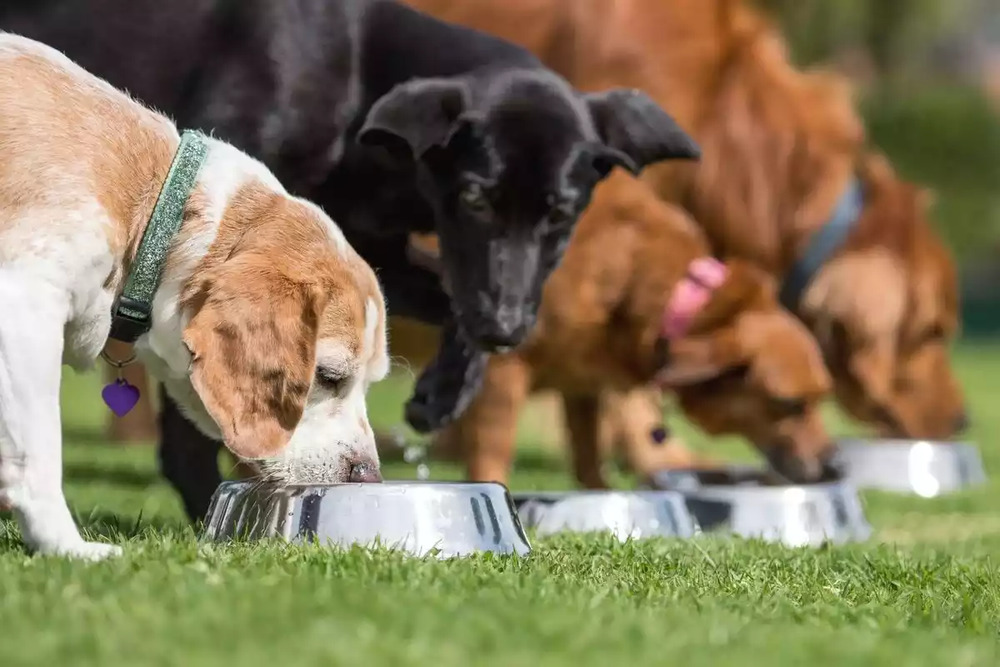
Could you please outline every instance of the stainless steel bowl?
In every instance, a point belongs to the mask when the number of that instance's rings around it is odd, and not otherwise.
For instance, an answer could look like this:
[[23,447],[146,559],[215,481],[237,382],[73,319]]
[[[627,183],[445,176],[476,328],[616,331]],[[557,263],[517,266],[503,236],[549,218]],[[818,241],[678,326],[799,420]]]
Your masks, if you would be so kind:
[[654,477],[653,484],[656,488],[676,490],[686,497],[688,507],[704,531],[728,532],[750,538],[758,538],[794,546],[815,546],[826,542],[843,543],[868,539],[872,530],[866,519],[855,487],[846,481],[840,481],[806,485],[777,485],[767,471],[750,468],[733,467],[713,470],[674,470],[661,472]]
[[666,491],[574,491],[576,492],[516,493],[512,497],[523,525],[543,536],[561,532],[610,532],[620,540],[645,538],[657,536],[688,537],[695,535],[699,530],[680,493]]
[[484,552],[528,554],[530,546],[506,487],[492,483],[388,482],[377,484],[294,485],[281,488],[263,487],[246,482],[225,482],[216,490],[206,522],[205,538],[209,540],[280,538],[293,542],[314,541],[344,547],[354,545],[372,546],[378,544],[420,556],[429,555],[446,558]]
[[925,497],[933,497],[985,482],[986,477],[979,449],[971,443],[909,440],[856,440],[843,440],[838,443],[837,462],[849,480],[858,488],[910,493]]

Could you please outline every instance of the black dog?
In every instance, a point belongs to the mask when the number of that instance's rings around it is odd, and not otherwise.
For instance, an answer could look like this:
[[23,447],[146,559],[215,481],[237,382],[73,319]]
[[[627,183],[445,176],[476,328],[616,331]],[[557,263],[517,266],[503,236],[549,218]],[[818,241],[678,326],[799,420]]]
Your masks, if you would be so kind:
[[[442,345],[440,372],[424,376],[406,414],[421,430],[433,430],[459,411],[478,381],[482,350],[506,349],[520,344],[533,324],[544,280],[559,261],[575,220],[588,203],[593,187],[617,165],[634,172],[657,160],[697,157],[694,142],[645,94],[628,89],[581,95],[523,49],[482,33],[444,23],[389,0],[10,0],[0,5],[0,28],[51,44],[92,72],[175,118],[180,125],[211,131],[265,162],[292,192],[317,201],[343,227],[350,241],[380,273],[392,312],[439,324],[456,319]],[[164,411],[162,460],[165,474],[181,489],[189,515],[201,518],[219,478],[215,458],[217,447],[194,430],[168,401]],[[444,273],[452,288],[450,304],[434,274],[406,262],[405,247],[410,231],[439,233]]]

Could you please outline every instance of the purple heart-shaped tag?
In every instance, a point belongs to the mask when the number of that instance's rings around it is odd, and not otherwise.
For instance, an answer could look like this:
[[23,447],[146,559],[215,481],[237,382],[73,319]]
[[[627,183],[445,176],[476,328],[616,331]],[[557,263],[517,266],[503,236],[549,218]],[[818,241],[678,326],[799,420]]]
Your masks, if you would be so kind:
[[140,399],[140,390],[135,386],[123,379],[119,379],[105,386],[102,391],[102,397],[107,406],[119,417],[122,417],[132,410]]

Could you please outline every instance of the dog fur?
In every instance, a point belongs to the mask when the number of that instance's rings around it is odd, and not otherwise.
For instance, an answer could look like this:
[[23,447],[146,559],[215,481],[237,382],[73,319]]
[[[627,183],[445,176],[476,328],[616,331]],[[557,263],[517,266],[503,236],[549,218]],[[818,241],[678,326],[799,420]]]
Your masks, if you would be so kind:
[[664,200],[684,207],[707,233],[715,254],[752,260],[780,279],[806,242],[830,214],[850,176],[858,176],[866,190],[865,209],[845,247],[832,258],[810,284],[797,312],[820,342],[841,407],[885,436],[949,438],[967,425],[963,395],[951,367],[947,350],[957,331],[958,293],[953,260],[927,220],[927,194],[899,178],[885,159],[866,146],[864,131],[845,81],[827,71],[798,72],[789,61],[780,33],[756,10],[740,0],[510,0],[409,0],[410,4],[444,19],[486,30],[526,46],[582,90],[613,85],[638,87],[667,107],[701,144],[704,156],[697,165],[662,165],[644,172],[642,180]]
[[[572,446],[574,476],[587,488],[606,488],[601,462],[598,416],[602,400],[621,400],[622,392],[641,391],[654,379],[675,394],[682,409],[697,424],[713,435],[740,434],[752,441],[779,472],[795,482],[823,477],[833,447],[820,418],[820,405],[831,383],[815,340],[798,320],[778,305],[773,278],[742,259],[729,262],[728,277],[696,317],[687,335],[665,342],[660,324],[668,301],[691,261],[706,254],[709,248],[700,231],[682,211],[659,200],[644,185],[622,174],[599,187],[593,202],[581,220],[564,259],[546,285],[537,329],[516,352],[491,357],[483,390],[443,438],[461,443],[470,479],[507,482],[514,451],[514,434],[519,413],[532,390],[556,390],[564,402]],[[629,463],[648,475],[656,462],[634,457]],[[695,457],[678,456],[675,448],[673,465],[697,464]]]
[[[136,353],[197,428],[278,482],[378,480],[378,457],[365,406],[366,388],[388,372],[384,300],[373,272],[350,247],[338,227],[312,203],[290,196],[264,165],[219,140],[209,139],[209,152],[184,211],[184,221],[165,258],[162,279],[152,301],[152,328],[136,341]],[[22,37],[0,34],[0,136],[0,402],[0,499],[16,513],[26,545],[38,552],[97,559],[118,552],[117,546],[85,542],[74,524],[62,492],[59,393],[62,363],[84,370],[98,357],[110,332],[112,304],[123,283],[180,141],[174,125],[90,74],[53,49]]]
[[[533,323],[543,280],[558,262],[576,219],[589,200],[592,188],[617,165],[636,171],[659,159],[695,157],[697,148],[664,111],[635,89],[577,92],[525,50],[481,32],[446,24],[390,0],[176,0],[167,4],[150,0],[53,0],[43,3],[15,1],[0,8],[0,26],[60,48],[88,69],[176,118],[180,125],[210,130],[263,161],[292,192],[317,202],[342,225],[352,245],[378,270],[392,312],[447,326],[437,363],[425,374],[407,413],[416,429],[434,430],[460,411],[480,382],[481,349],[507,348],[521,342]],[[200,518],[220,477],[204,438],[182,421],[168,397],[164,402],[161,427],[163,470],[181,490],[190,516]],[[454,288],[455,299],[446,298],[435,275],[406,261],[407,234],[419,231],[440,233],[445,271]],[[213,470],[191,482],[191,466]],[[458,364],[470,372],[437,373]]]

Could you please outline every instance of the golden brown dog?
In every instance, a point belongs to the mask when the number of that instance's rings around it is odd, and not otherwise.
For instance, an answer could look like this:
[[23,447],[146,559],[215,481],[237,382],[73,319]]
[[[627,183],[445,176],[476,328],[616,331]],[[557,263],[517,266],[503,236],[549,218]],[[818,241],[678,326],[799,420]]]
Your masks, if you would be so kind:
[[957,285],[952,259],[926,221],[927,197],[920,189],[899,179],[885,159],[866,150],[864,132],[845,82],[830,73],[797,71],[789,62],[781,35],[755,10],[738,0],[409,0],[410,4],[444,19],[479,28],[525,45],[583,90],[614,85],[640,87],[673,113],[703,147],[702,161],[691,165],[666,165],[649,170],[643,178],[662,199],[682,205],[708,234],[714,253],[752,260],[776,276],[784,277],[813,237],[825,225],[853,177],[864,191],[864,206],[845,245],[824,264],[797,301],[797,312],[819,339],[841,405],[855,417],[875,426],[882,434],[909,437],[950,437],[967,425],[962,394],[951,368],[947,348],[957,329]]
[[[642,390],[652,381],[674,391],[686,415],[711,434],[736,433],[745,436],[761,450],[779,472],[796,481],[820,478],[831,444],[820,419],[819,406],[831,384],[817,346],[805,327],[777,304],[773,278],[741,259],[729,262],[714,289],[691,284],[702,281],[696,270],[709,249],[700,232],[683,212],[658,200],[644,184],[619,173],[597,191],[595,199],[581,220],[563,262],[546,284],[537,327],[529,341],[515,352],[491,358],[483,391],[445,437],[460,442],[466,455],[470,479],[506,481],[512,464],[517,417],[531,391],[552,388],[562,394],[573,448],[574,470],[580,484],[594,489],[606,486],[600,463],[597,414],[608,391]],[[685,289],[703,290],[704,303],[678,324],[675,315]],[[658,466],[636,459],[630,462],[642,475],[654,472]],[[692,464],[695,459],[677,457],[674,464]]]

